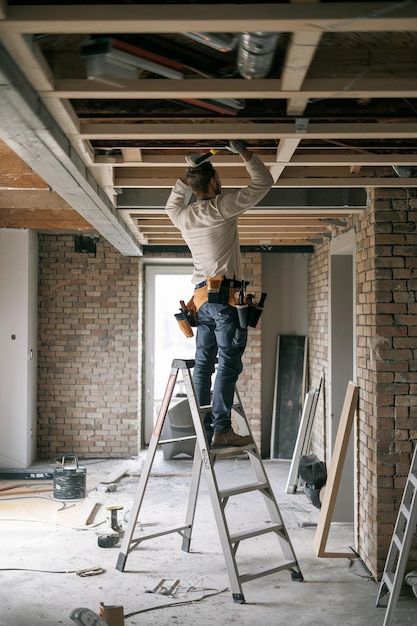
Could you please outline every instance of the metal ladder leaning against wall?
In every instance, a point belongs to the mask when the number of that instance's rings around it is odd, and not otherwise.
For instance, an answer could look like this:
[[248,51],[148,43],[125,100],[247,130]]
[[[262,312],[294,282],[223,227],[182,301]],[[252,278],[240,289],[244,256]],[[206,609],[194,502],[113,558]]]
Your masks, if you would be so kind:
[[[205,414],[210,407],[198,407],[191,374],[194,364],[193,360],[174,359],[164,396],[154,428],[121,548],[116,567],[120,571],[124,571],[127,558],[130,552],[139,546],[143,541],[176,532],[183,536],[182,549],[189,553],[198,493],[202,468],[204,470],[230,583],[234,602],[244,603],[245,599],[242,590],[242,583],[283,570],[289,570],[293,581],[302,581],[303,577],[284,523],[281,517],[275,497],[264,468],[260,454],[254,442],[244,447],[209,448],[203,424]],[[133,537],[158,445],[175,441],[160,438],[178,375],[181,370],[192,416],[196,441],[187,510],[184,525],[137,537]],[[262,496],[271,520],[265,523],[263,514],[263,525],[231,533],[225,507],[232,497],[257,491]],[[281,561],[252,572],[240,573],[237,558],[238,548],[242,541],[269,535],[275,535],[281,550]],[[245,454],[249,457],[255,478],[254,483],[224,488],[220,488],[215,468],[216,460]],[[233,416],[242,428],[250,433],[249,425],[238,394],[236,390]],[[240,519],[240,525],[245,519],[244,514]],[[268,557],[272,553],[268,547]]]
[[376,606],[384,606],[381,602],[382,597],[389,593],[388,601],[383,626],[389,626],[392,621],[393,615],[403,582],[409,554],[416,528],[417,520],[417,446],[414,451],[412,461],[393,533],[389,550],[380,584]]

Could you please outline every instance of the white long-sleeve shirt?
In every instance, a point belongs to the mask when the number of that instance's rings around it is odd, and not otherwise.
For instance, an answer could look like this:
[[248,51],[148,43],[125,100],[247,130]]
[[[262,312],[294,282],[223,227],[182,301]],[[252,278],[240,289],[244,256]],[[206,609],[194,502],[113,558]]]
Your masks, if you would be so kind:
[[242,279],[240,247],[237,224],[239,216],[254,206],[267,194],[273,183],[273,179],[269,171],[257,155],[252,154],[250,160],[243,162],[251,178],[250,184],[242,189],[222,193],[211,199],[189,203],[192,193],[190,187],[178,178],[169,196],[165,209],[172,222],[180,231],[191,252],[194,268],[192,283],[198,284],[213,276],[220,275],[230,278]]

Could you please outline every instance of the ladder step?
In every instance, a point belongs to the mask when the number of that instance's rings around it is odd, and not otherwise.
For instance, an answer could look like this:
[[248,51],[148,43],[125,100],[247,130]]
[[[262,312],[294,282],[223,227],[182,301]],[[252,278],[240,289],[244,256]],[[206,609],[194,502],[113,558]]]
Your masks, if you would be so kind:
[[409,481],[413,484],[416,489],[417,487],[417,474],[414,473],[410,473],[409,477]]
[[262,490],[269,488],[268,483],[264,482],[259,482],[255,483],[240,486],[240,487],[231,488],[223,490],[219,490],[219,496],[222,498],[227,498],[236,495],[253,491]]
[[280,532],[284,528],[282,524],[272,524],[268,526],[263,526],[244,532],[235,533],[230,535],[230,543],[236,543],[240,541],[261,535],[273,532]]
[[400,511],[406,519],[408,522],[410,515],[410,510],[406,504],[404,503],[402,503],[400,507]]
[[190,524],[186,524],[181,526],[168,528],[164,530],[158,532],[146,534],[141,535],[140,537],[132,538],[131,541],[137,545],[143,541],[149,540],[158,537],[164,536],[172,533],[177,532],[181,534],[185,531],[191,528]]
[[190,440],[196,440],[196,435],[190,435],[192,436],[174,438],[168,439],[160,439],[158,443],[162,445],[171,443],[182,442]]
[[289,561],[279,566],[268,568],[262,568],[253,572],[249,572],[241,575],[239,577],[240,582],[242,583],[246,582],[281,571],[286,570],[293,568],[299,568],[296,562]]
[[393,542],[398,549],[400,551],[401,551],[403,543],[399,536],[394,534],[393,537]]
[[236,456],[246,454],[246,452],[255,449],[256,447],[254,443],[251,443],[246,446],[223,446],[215,447],[211,448],[211,456],[219,458],[224,458],[232,456]]
[[385,572],[383,577],[382,582],[386,586],[389,591],[390,592],[391,592],[393,588],[393,584],[394,574],[391,572],[387,572],[389,571]]

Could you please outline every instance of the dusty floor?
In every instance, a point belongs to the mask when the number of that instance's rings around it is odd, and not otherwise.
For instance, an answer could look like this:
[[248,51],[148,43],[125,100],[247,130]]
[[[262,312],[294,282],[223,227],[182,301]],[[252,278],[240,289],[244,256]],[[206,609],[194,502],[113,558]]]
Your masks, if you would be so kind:
[[[108,548],[98,547],[98,537],[112,531],[109,524],[110,514],[106,506],[122,505],[118,520],[125,528],[136,490],[144,458],[137,459],[81,462],[87,473],[86,499],[79,501],[65,501],[53,499],[53,481],[25,481],[21,490],[22,481],[3,482],[0,498],[1,557],[0,574],[0,626],[41,626],[71,625],[70,612],[78,607],[87,607],[98,613],[101,601],[106,605],[123,605],[125,626],[211,625],[230,624],[269,626],[294,624],[300,626],[383,626],[385,608],[375,606],[379,586],[357,559],[316,558],[313,547],[318,510],[314,508],[302,491],[291,495],[284,493],[290,464],[284,461],[265,461],[265,465],[305,581],[294,582],[286,570],[243,584],[246,604],[234,604],[205,479],[201,481],[190,553],[181,551],[181,537],[175,533],[144,542],[128,555],[124,573],[115,568],[121,544]],[[158,451],[134,537],[148,530],[163,529],[165,520],[169,519],[169,527],[184,521],[192,461],[187,457],[166,461]],[[411,592],[399,598],[392,623],[401,626],[417,623],[417,600]],[[251,474],[249,460],[229,459],[219,462],[218,471],[232,481],[241,481]],[[353,545],[352,528],[347,524],[332,524],[327,550],[346,550]],[[280,547],[273,543],[254,547],[244,558],[253,559],[280,558]],[[149,593],[161,579],[166,579],[165,588],[179,578],[179,587],[173,597]],[[77,572],[99,568],[97,575],[80,576]],[[125,470],[126,474],[112,483],[110,478]],[[256,511],[247,503],[248,520]],[[232,515],[242,515],[232,507]]]

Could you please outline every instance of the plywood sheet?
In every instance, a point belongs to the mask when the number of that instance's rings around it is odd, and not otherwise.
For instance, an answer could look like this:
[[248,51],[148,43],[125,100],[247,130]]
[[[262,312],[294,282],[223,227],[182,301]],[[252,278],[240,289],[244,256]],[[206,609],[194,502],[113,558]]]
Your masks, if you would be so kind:
[[314,547],[317,557],[343,558],[355,556],[352,552],[326,552],[326,545],[327,541],[339,487],[346,453],[349,442],[354,416],[357,407],[358,397],[358,387],[351,380],[348,384],[340,420],[328,473],[328,477],[324,490],[323,500],[314,541]]

